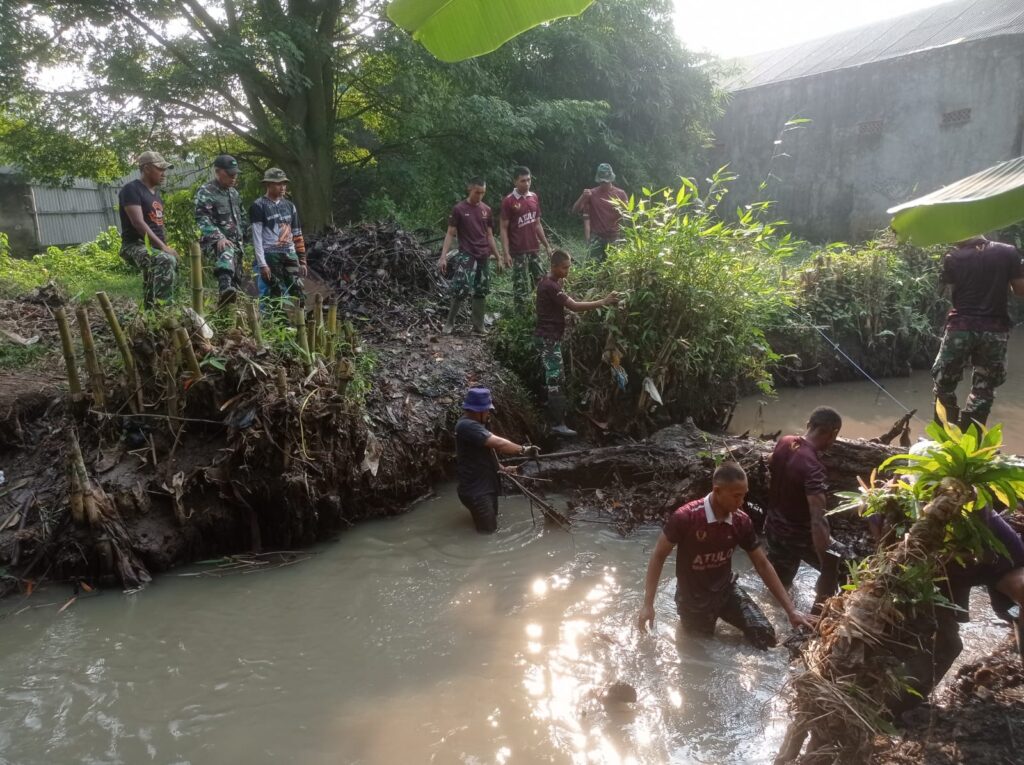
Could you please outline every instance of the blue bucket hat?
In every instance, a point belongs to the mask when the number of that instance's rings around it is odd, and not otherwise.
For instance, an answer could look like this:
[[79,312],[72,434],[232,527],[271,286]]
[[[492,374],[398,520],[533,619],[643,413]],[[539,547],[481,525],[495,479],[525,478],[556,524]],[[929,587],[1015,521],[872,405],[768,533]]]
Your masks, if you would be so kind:
[[464,410],[476,412],[483,412],[496,409],[493,405],[489,389],[480,387],[476,387],[468,389],[463,405]]

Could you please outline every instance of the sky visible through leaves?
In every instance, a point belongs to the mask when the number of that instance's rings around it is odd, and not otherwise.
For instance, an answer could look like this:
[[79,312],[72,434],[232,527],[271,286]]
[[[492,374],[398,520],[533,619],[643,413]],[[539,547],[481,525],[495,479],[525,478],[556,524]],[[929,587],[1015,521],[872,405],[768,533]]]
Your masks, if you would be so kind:
[[890,19],[925,8],[944,4],[947,0],[725,0],[717,3],[706,0],[675,0],[677,32],[687,47],[694,50],[706,50],[723,57],[734,57],[780,48],[886,19]]

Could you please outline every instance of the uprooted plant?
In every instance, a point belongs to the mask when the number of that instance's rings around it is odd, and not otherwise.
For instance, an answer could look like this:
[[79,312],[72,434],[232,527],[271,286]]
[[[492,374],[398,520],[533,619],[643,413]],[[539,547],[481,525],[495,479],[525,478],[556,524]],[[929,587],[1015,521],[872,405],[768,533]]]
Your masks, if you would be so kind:
[[1012,508],[1024,493],[1024,466],[1000,453],[1001,426],[984,429],[973,425],[965,432],[947,422],[929,425],[926,432],[935,443],[923,454],[901,454],[884,461],[877,471],[894,470],[903,476],[880,482],[875,474],[838,511],[857,505],[863,514],[884,524],[878,551],[853,569],[850,585],[825,604],[816,637],[802,649],[806,668],[793,682],[792,721],[776,763],[795,762],[809,736],[804,762],[865,762],[875,734],[891,732],[892,710],[909,696],[919,696],[930,685],[908,675],[904,662],[932,650],[937,624],[936,609],[954,608],[938,587],[946,563],[976,559],[993,550],[1006,552],[981,520],[981,511],[998,503]]

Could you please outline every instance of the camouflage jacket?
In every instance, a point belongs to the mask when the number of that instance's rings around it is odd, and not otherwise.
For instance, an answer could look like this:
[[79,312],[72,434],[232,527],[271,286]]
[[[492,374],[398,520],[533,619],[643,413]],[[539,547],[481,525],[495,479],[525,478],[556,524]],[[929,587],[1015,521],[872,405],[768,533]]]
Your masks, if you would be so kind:
[[201,233],[201,244],[205,247],[214,243],[223,237],[237,243],[242,242],[248,229],[248,225],[237,188],[223,188],[213,179],[199,188],[195,201],[195,218]]

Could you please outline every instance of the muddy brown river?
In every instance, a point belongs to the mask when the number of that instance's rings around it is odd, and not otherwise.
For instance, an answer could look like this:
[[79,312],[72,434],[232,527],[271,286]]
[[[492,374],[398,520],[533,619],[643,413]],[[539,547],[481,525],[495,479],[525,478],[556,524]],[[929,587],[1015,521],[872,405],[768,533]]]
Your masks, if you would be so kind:
[[[770,763],[787,722],[779,695],[790,672],[783,649],[761,653],[744,645],[737,631],[721,624],[714,640],[680,635],[674,616],[672,562],[666,565],[654,635],[641,637],[632,625],[656,528],[624,539],[601,525],[582,525],[571,534],[534,524],[524,501],[504,500],[501,531],[493,538],[476,536],[450,485],[402,517],[361,524],[291,567],[217,577],[194,575],[202,569],[172,572],[134,595],[113,591],[82,598],[58,614],[71,593],[64,586],[50,586],[24,602],[0,602],[0,765],[81,763],[168,764],[274,763],[386,765],[424,763],[475,765],[534,764]],[[866,382],[784,392],[767,404],[748,399],[735,414],[734,430],[797,430],[814,405],[836,405],[846,418],[845,435],[878,435],[901,411]],[[993,419],[1006,421],[1010,448],[1024,453],[1024,400],[1016,393],[1024,376],[1024,344],[1018,332],[1013,341],[1011,379],[1000,392]],[[981,655],[1007,634],[976,589],[962,662]],[[927,411],[931,380],[920,372],[909,379],[884,381],[897,398]],[[789,629],[742,554],[736,557],[742,580],[784,635]],[[602,688],[615,680],[633,684],[639,696],[637,703],[609,709],[598,700]],[[809,606],[812,579],[803,569],[797,583],[797,604]]]

